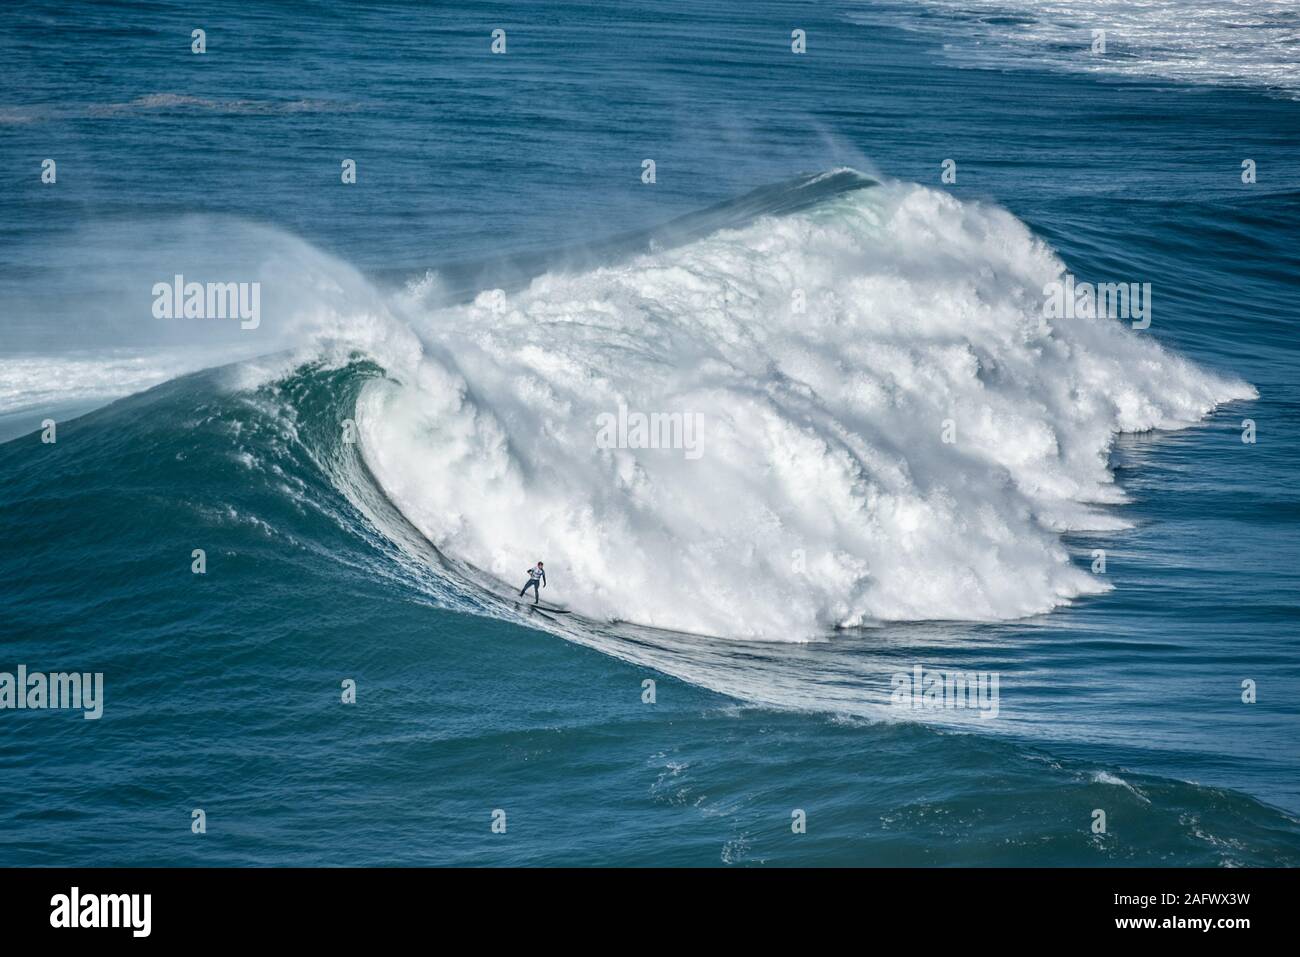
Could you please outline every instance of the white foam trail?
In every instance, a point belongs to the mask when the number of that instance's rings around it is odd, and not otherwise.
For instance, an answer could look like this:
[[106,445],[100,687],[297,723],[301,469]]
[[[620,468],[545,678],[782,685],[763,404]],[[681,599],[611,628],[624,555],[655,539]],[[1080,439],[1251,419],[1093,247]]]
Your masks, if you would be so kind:
[[[867,23],[886,17],[912,29],[935,32],[942,37],[948,54],[981,65],[1005,66],[1009,61],[1087,72],[1160,77],[1181,81],[1274,88],[1293,98],[1300,97],[1300,7],[1292,0],[1008,0],[923,0],[924,5],[950,15],[941,21],[917,19],[911,6],[862,9],[849,14],[850,20]],[[1093,30],[1106,31],[1107,48],[1104,56],[1092,52]],[[972,32],[981,42],[970,44],[952,43],[954,31]]]
[[[516,295],[483,294],[471,305],[420,311],[410,299],[389,304],[407,314],[428,348],[398,333],[365,332],[370,347],[399,381],[369,384],[356,409],[366,461],[392,501],[445,553],[519,585],[525,568],[542,557],[553,580],[550,593],[586,615],[724,636],[800,640],[875,619],[1004,619],[1036,614],[1103,586],[1067,560],[1058,532],[1122,524],[1097,505],[1123,501],[1105,462],[1114,432],[1185,427],[1225,400],[1254,397],[1251,387],[1203,371],[1115,321],[1046,321],[1042,316],[1042,288],[1065,271],[1062,262],[1009,213],[915,186],[895,185],[848,194],[806,213],[761,221],[680,247],[578,274],[547,274]],[[621,404],[634,411],[703,415],[703,457],[689,460],[681,450],[598,448],[598,418]],[[943,442],[944,421],[954,421],[957,442]],[[794,290],[806,296],[807,312],[792,309]]]

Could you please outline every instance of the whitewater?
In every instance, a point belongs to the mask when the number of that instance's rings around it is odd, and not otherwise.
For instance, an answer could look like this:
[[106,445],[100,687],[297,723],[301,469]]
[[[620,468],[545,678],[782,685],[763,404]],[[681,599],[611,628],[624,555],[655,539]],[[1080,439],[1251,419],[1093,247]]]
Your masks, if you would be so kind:
[[[1223,402],[1256,397],[1251,385],[1202,370],[1115,319],[1045,319],[1044,289],[1068,271],[1061,259],[1010,212],[927,188],[838,170],[784,184],[782,197],[831,184],[826,196],[793,212],[757,217],[595,266],[557,263],[516,288],[484,288],[469,302],[450,295],[436,271],[389,290],[303,242],[266,227],[239,227],[278,283],[268,283],[267,333],[254,341],[276,355],[232,368],[229,386],[246,391],[313,361],[342,364],[364,354],[386,371],[361,389],[352,423],[366,466],[389,500],[448,560],[489,575],[486,587],[507,594],[536,559],[546,560],[552,595],[584,617],[722,637],[801,642],[884,621],[1016,619],[1036,615],[1108,587],[1061,542],[1067,531],[1124,529],[1123,496],[1107,463],[1117,433],[1188,427]],[[698,456],[670,448],[610,448],[597,440],[601,420],[621,410],[696,415],[701,423]],[[17,390],[8,381],[33,363],[5,363],[0,395]],[[95,395],[103,391],[104,365],[85,375]],[[247,351],[249,340],[223,329],[231,349]],[[60,381],[87,364],[79,357]]]
[[[910,31],[931,34],[943,40],[945,54],[966,65],[1000,69],[1008,64],[1137,78],[1158,77],[1184,82],[1261,89],[1292,99],[1300,98],[1300,9],[1290,0],[1057,0],[922,0],[922,4],[856,4],[845,14],[848,21],[866,24],[891,21]],[[951,43],[954,36],[962,36],[972,42]]]
[[[1040,613],[1105,586],[1069,560],[1061,532],[1124,527],[1106,454],[1116,433],[1186,427],[1222,402],[1254,396],[1251,386],[1210,375],[1114,321],[1047,321],[1042,313],[1043,288],[1066,270],[1059,258],[1008,212],[917,186],[894,184],[849,191],[809,211],[726,230],[687,245],[579,274],[547,273],[516,293],[486,291],[469,304],[433,310],[414,321],[428,348],[381,359],[394,378],[368,385],[356,409],[365,461],[395,504],[443,552],[511,582],[530,561],[542,557],[566,602],[586,615],[712,635],[799,641],[882,620],[1009,619]],[[697,461],[665,449],[603,449],[595,443],[598,417],[620,408],[703,415],[703,453]]]

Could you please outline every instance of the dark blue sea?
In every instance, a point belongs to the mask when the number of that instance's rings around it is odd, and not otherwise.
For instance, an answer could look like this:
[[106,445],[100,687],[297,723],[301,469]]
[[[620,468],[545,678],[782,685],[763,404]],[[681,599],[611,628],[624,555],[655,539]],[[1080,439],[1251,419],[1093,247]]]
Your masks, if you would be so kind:
[[[1300,865],[1300,354],[1300,12],[1293,3],[1160,0],[1139,9],[1112,0],[871,2],[165,3],[21,3],[0,8],[0,865],[770,865],[1255,866]],[[102,709],[19,707],[19,671],[102,675]],[[259,298],[246,316],[158,315],[185,284],[234,284]],[[1130,314],[1054,315],[1049,290],[1123,283]],[[517,591],[538,559],[548,571],[543,606],[519,605]],[[654,415],[663,428],[651,442],[634,419]]]

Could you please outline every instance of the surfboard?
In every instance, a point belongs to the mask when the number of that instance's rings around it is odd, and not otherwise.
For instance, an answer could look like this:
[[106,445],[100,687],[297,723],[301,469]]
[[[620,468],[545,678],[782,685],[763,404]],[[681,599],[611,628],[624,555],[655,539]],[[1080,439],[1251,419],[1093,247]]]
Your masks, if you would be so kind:
[[516,598],[515,602],[519,607],[534,610],[541,611],[553,614],[570,614],[570,610],[550,605],[546,603],[535,603],[531,601],[520,600]]

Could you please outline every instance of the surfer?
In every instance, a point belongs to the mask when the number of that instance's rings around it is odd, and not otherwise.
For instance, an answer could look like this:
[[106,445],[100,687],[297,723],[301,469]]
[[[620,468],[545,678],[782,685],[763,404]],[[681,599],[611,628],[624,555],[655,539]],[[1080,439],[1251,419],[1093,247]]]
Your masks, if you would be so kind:
[[521,597],[525,595],[526,591],[531,587],[534,592],[534,604],[539,604],[539,580],[543,588],[546,584],[546,579],[542,561],[539,560],[534,568],[528,570],[529,579],[519,593]]

